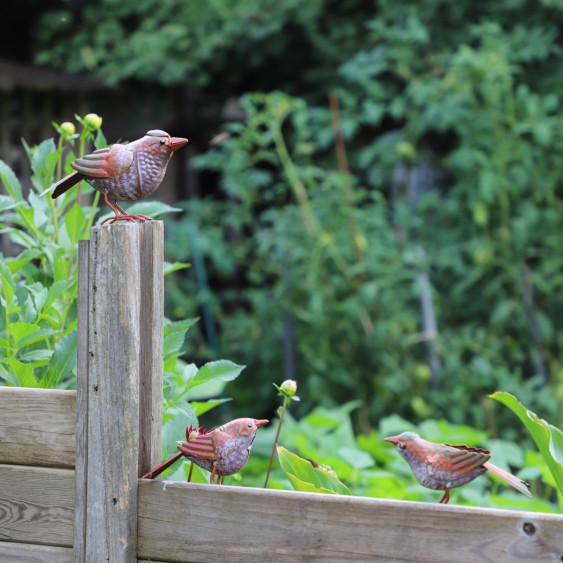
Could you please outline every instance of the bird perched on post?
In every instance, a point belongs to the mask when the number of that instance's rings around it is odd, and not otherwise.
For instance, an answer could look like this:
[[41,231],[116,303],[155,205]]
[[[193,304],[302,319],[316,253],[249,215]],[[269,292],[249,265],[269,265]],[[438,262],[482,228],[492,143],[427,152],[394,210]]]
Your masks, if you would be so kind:
[[434,490],[446,490],[439,502],[444,504],[448,503],[450,496],[450,489],[461,486],[471,481],[488,470],[494,473],[520,492],[530,497],[532,496],[528,489],[528,484],[509,473],[489,462],[490,456],[490,450],[465,446],[435,443],[425,440],[413,432],[404,432],[400,435],[385,438],[386,441],[395,445],[398,452],[408,463],[416,479],[421,485]]
[[194,463],[211,472],[210,483],[214,485],[214,477],[218,476],[217,483],[221,484],[224,476],[233,474],[240,470],[247,462],[252,444],[255,438],[258,428],[267,424],[268,420],[258,420],[250,418],[240,418],[231,421],[214,430],[207,432],[202,427],[195,429],[190,425],[186,430],[186,442],[178,446],[179,452],[141,477],[151,479],[156,477],[184,455]]
[[187,143],[189,139],[172,137],[162,130],[150,130],[144,137],[126,145],[116,144],[95,151],[71,163],[74,172],[57,182],[43,192],[41,196],[53,190],[52,199],[56,198],[81,181],[84,180],[102,194],[108,206],[115,212],[115,216],[105,220],[113,222],[121,220],[136,221],[146,221],[152,218],[142,215],[129,215],[118,205],[116,201],[138,201],[148,196],[159,187],[172,154]]

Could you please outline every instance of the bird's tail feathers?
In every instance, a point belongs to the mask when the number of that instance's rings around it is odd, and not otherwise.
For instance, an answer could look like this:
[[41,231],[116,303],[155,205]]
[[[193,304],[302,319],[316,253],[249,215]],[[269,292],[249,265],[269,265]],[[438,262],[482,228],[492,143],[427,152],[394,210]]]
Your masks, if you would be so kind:
[[183,456],[182,452],[178,452],[171,457],[160,464],[139,478],[146,479],[153,479],[157,477],[157,476]]
[[82,177],[78,172],[74,172],[60,180],[52,185],[41,193],[40,196],[41,197],[48,193],[52,191],[53,192],[52,196],[53,200],[81,181]]
[[489,462],[485,462],[483,465],[485,468],[492,472],[505,481],[517,490],[522,493],[530,497],[533,497],[529,490],[529,485],[524,481],[520,479],[508,472],[493,464]]

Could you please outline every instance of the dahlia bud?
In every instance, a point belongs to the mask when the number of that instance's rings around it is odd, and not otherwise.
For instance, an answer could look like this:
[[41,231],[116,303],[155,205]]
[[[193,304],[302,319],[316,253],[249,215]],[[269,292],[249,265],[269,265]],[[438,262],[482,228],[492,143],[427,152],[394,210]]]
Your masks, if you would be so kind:
[[284,394],[290,397],[294,396],[297,390],[297,382],[294,380],[286,380],[280,385],[280,390],[284,392]]
[[75,134],[76,128],[75,130],[75,125],[71,122],[64,122],[60,125],[59,130],[60,134],[64,137],[69,137]]
[[94,131],[100,129],[102,122],[102,117],[94,113],[88,113],[84,118],[84,123],[90,130]]

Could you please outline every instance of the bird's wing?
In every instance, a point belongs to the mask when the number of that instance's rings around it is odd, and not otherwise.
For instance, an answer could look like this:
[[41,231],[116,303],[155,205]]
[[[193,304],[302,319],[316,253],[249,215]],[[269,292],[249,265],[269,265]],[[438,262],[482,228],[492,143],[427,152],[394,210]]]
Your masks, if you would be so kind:
[[484,467],[494,473],[509,484],[522,493],[530,497],[533,497],[529,490],[529,485],[524,481],[511,474],[497,466],[489,462],[483,464]]
[[105,178],[117,176],[126,171],[132,164],[134,157],[134,150],[125,145],[112,145],[112,146],[94,151],[94,152],[76,160],[71,165],[75,170],[88,177],[99,178]]
[[204,460],[213,461],[221,459],[220,458],[217,445],[221,442],[223,433],[217,430],[204,434],[193,439],[178,446],[178,448],[184,455],[197,457]]
[[453,471],[461,473],[468,473],[475,469],[482,466],[490,457],[490,451],[480,448],[469,447],[464,445],[456,445],[444,444],[442,455],[447,458]]

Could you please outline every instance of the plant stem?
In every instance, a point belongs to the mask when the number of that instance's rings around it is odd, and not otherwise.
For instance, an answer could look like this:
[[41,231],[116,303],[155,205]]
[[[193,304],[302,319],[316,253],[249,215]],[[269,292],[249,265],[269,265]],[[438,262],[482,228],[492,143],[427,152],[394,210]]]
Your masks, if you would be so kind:
[[268,483],[269,477],[270,475],[277,444],[281,429],[287,405],[289,400],[288,397],[284,397],[280,418],[277,431],[274,442],[266,478],[264,488],[266,488]]

